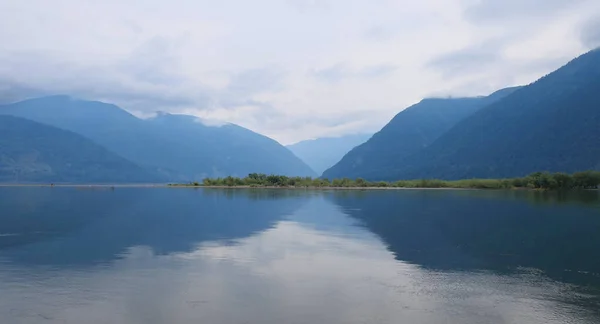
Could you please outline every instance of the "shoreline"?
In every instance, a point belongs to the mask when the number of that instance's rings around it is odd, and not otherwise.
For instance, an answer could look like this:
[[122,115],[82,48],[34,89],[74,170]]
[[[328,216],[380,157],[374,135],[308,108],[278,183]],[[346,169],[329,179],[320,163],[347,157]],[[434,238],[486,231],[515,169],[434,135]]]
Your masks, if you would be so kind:
[[0,183],[0,187],[65,187],[96,188],[121,188],[130,187],[134,188],[151,187],[168,187],[168,184],[56,184],[34,183]]
[[271,186],[206,186],[202,185],[198,186],[186,185],[158,184],[52,184],[16,184],[0,183],[0,188],[5,187],[46,187],[51,188],[55,187],[59,188],[81,188],[85,189],[104,188],[108,189],[125,188],[178,188],[197,189],[201,188],[210,189],[258,189],[281,190],[349,190],[353,191],[360,190],[378,191],[393,190],[530,190],[525,188],[500,189],[492,188],[463,188],[441,187],[335,187],[331,186],[323,187],[312,186],[306,187],[293,187]]
[[[547,189],[517,187],[511,188],[496,188],[442,187],[342,187],[335,187],[331,186],[323,187],[314,186],[304,187],[261,186],[250,186],[246,185],[236,186],[224,186],[212,185],[208,186],[202,185],[198,186],[174,184],[57,184],[33,183],[27,184],[5,183],[0,183],[0,188],[25,188],[29,187],[48,188],[55,188],[100,189],[108,189],[113,190],[119,188],[175,188],[198,189],[243,190],[254,189],[263,190],[300,190],[323,191],[378,191],[411,190],[443,190],[466,191],[547,191]],[[564,191],[600,191],[600,189],[573,189]]]
[[[289,187],[267,186],[199,186],[174,185],[169,187],[203,188],[212,189],[271,189],[294,190],[485,190],[487,189],[471,188],[456,188],[442,187],[436,188],[420,187],[335,187],[331,186],[321,187],[316,186],[302,187]],[[489,190],[495,190],[494,188]]]

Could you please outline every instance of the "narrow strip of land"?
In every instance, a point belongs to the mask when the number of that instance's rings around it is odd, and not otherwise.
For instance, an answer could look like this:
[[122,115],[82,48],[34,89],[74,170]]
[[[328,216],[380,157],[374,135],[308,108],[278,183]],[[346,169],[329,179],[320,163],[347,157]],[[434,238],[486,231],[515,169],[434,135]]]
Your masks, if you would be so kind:
[[50,183],[0,183],[0,187],[66,187],[89,188],[114,188],[118,187],[122,188],[129,187],[135,188],[148,187],[172,187],[168,184],[147,184],[143,183],[135,184],[91,184],[76,184],[68,183],[70,184]]
[[193,182],[182,184],[173,184],[169,186],[198,187],[209,187],[213,188],[226,187],[253,188],[275,188],[350,189],[460,189],[543,189],[560,190],[583,189],[597,189],[600,185],[600,171],[585,171],[572,174],[560,173],[537,172],[521,178],[493,179],[474,179],[452,180],[453,181],[435,179],[401,180],[392,182],[388,181],[369,181],[362,179],[351,179],[347,178],[330,180],[321,178],[301,177],[291,177],[279,175],[270,175],[253,173],[243,178],[234,177],[216,178],[207,178],[201,182]]
[[600,185],[600,171],[586,171],[572,174],[537,172],[522,178],[494,179],[469,179],[448,181],[435,179],[401,180],[393,182],[383,181],[369,181],[362,179],[350,179],[346,178],[329,180],[321,178],[301,177],[290,177],[278,175],[250,174],[244,178],[233,177],[217,178],[207,178],[200,182],[193,182],[177,184],[153,183],[107,184],[44,183],[0,183],[0,187],[58,187],[95,188],[158,188],[162,187],[177,188],[227,188],[248,189],[252,188],[273,189],[339,190],[387,190],[410,189],[530,189],[565,190],[598,189]]

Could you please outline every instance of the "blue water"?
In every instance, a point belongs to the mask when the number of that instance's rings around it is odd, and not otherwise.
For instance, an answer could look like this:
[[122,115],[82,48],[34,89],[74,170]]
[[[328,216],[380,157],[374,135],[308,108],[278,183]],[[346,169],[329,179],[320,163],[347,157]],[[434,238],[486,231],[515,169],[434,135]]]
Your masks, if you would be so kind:
[[516,191],[448,191],[428,190],[368,191],[226,190],[179,188],[28,188],[0,187],[0,323],[334,323],[522,323],[600,323],[600,210],[600,197],[597,191],[568,194]]

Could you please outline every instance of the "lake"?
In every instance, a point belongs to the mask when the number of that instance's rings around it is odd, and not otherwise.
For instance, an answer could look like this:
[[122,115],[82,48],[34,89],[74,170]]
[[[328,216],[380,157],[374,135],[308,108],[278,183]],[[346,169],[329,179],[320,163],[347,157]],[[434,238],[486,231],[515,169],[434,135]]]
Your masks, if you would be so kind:
[[593,191],[567,194],[526,191],[410,190],[355,191],[332,191],[160,188],[76,188],[0,187],[0,323],[258,323],[262,324],[297,323],[455,323],[459,324],[502,323],[534,324],[541,323],[600,323],[600,193]]

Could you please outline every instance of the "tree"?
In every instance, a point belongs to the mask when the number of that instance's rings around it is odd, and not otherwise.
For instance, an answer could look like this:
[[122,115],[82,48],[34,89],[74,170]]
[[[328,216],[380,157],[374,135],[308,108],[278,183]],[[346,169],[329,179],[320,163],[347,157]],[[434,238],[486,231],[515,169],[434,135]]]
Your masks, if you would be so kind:
[[355,181],[355,184],[359,187],[367,187],[368,185],[367,181],[361,178],[357,178]]
[[600,184],[600,172],[592,171],[586,171],[584,172],[579,172],[574,174],[573,177],[574,183],[577,188],[588,189],[597,189]]
[[574,183],[573,179],[570,175],[563,173],[555,173],[553,176],[554,179],[556,184],[556,188],[561,189],[570,189],[573,187]]

